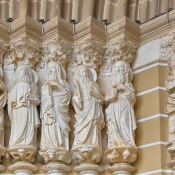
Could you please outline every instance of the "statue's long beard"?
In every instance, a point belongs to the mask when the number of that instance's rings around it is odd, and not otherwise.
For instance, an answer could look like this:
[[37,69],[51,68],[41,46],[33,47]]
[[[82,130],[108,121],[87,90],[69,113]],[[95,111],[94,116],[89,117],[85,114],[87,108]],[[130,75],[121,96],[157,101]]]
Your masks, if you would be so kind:
[[83,85],[87,85],[90,81],[89,78],[85,77],[83,77],[82,79],[81,77],[81,82]]
[[56,75],[52,74],[50,75],[48,75],[48,80],[51,81],[57,81],[57,79]]
[[125,82],[125,74],[119,73],[117,73],[115,79],[117,82],[117,84],[124,84]]

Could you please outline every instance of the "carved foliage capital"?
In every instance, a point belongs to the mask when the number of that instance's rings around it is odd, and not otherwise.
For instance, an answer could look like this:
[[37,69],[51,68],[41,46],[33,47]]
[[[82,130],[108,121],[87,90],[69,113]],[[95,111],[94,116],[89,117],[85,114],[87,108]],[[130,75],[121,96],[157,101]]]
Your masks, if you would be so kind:
[[114,44],[110,46],[107,46],[105,51],[105,55],[109,56],[111,59],[111,60],[115,62],[120,61],[125,61],[130,64],[134,58],[138,47],[133,43],[130,41],[124,40],[126,39],[122,39],[118,41]]
[[10,47],[7,61],[7,64],[11,64],[15,63],[18,65],[16,66],[22,65],[26,65],[30,67],[34,67],[36,63],[38,63],[41,56],[41,45],[32,40],[27,38],[24,38],[16,42],[11,44]]
[[48,44],[43,45],[42,50],[42,58],[48,62],[56,62],[62,66],[62,67],[66,68],[66,66],[68,62],[68,60],[70,56],[70,51],[69,44],[65,42],[62,40],[57,40],[53,42]]
[[73,59],[71,64],[75,66],[73,67],[77,67],[79,65],[84,65],[94,69],[98,70],[99,65],[102,63],[103,59],[103,54],[104,50],[101,46],[101,44],[96,41],[92,39],[89,39],[81,43],[74,46],[73,49]]
[[162,37],[160,43],[160,58],[164,60],[167,60],[173,53],[175,49],[174,45],[175,46],[174,38],[175,40],[175,32],[171,32],[173,33],[170,33]]

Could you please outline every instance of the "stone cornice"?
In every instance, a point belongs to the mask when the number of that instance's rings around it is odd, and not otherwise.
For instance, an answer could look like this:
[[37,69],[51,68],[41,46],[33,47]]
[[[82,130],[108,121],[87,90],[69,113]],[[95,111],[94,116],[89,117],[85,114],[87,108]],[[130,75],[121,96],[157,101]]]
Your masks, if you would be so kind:
[[115,43],[118,39],[124,38],[133,42],[138,46],[144,44],[162,36],[174,30],[175,22],[174,23],[175,15],[175,9],[169,13],[169,22],[170,23],[166,24],[166,14],[152,20],[144,24],[140,25],[137,24],[126,17],[124,17],[112,23],[107,26],[107,31],[108,35],[105,37],[104,25],[93,17],[89,17],[75,25],[75,33],[73,36],[72,24],[59,17],[56,17],[46,23],[44,28],[45,32],[42,36],[41,29],[41,24],[38,22],[27,16],[22,17],[18,19],[11,23],[11,33],[8,33],[8,23],[0,21],[0,39],[4,40],[7,43],[15,42],[17,40],[22,37],[28,37],[36,41],[41,44],[46,43],[58,38],[66,41],[71,44],[76,44],[82,41],[87,39],[92,38],[96,40],[104,45],[109,45]]
[[74,36],[74,42],[75,44],[82,40],[82,39],[85,40],[91,38],[92,38],[100,42],[104,45],[105,45],[106,40],[104,28],[103,24],[98,21],[94,18],[93,17],[89,17],[77,24],[75,29],[76,33]]
[[114,43],[119,39],[124,38],[133,42],[138,45],[139,38],[140,32],[139,25],[135,23],[128,18],[126,17],[124,17],[116,21],[109,25],[108,24],[108,29],[107,44],[109,45]]
[[149,42],[156,39],[157,38],[159,38],[168,33],[175,30],[175,9],[168,14],[169,23],[167,25],[166,20],[166,14],[163,15],[159,17],[147,22],[147,23],[140,25],[140,30],[139,45],[141,45],[145,43]]

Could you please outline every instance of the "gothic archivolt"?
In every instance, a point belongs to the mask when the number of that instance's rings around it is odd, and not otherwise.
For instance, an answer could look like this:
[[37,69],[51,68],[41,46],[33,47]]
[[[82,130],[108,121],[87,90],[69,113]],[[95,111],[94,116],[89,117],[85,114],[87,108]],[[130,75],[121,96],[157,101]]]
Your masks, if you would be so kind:
[[[27,38],[22,39],[9,45],[5,44],[1,41],[0,53],[1,55],[1,65],[0,72],[1,76],[0,85],[0,118],[0,157],[4,156],[6,152],[11,155],[13,164],[8,167],[10,171],[24,171],[33,172],[38,169],[34,164],[37,152],[43,159],[43,166],[42,170],[46,172],[67,172],[72,169],[67,165],[75,160],[77,165],[74,169],[79,172],[89,171],[96,173],[103,171],[103,167],[99,163],[105,153],[106,160],[113,165],[109,167],[109,171],[116,173],[119,172],[131,173],[136,169],[130,165],[137,159],[137,147],[135,144],[135,131],[137,127],[133,108],[135,101],[135,91],[132,82],[133,76],[130,64],[135,56],[137,48],[133,43],[124,39],[118,41],[112,45],[103,47],[100,43],[92,39],[89,39],[73,46],[61,40],[56,40],[46,44],[40,45],[32,40]],[[11,131],[9,139],[4,146],[4,107],[7,103],[6,113],[7,111],[11,126]],[[1,165],[1,171],[5,168]]]

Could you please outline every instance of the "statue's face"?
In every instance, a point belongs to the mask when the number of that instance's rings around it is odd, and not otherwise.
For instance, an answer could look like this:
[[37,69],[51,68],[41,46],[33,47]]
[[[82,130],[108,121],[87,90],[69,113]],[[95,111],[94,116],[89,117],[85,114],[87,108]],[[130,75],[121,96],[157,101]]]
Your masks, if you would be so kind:
[[57,75],[57,69],[54,64],[49,64],[47,68],[47,76],[49,81],[58,81],[57,78],[58,77],[61,75]]
[[50,75],[56,75],[57,73],[56,67],[53,65],[49,65],[47,71],[49,76]]
[[117,73],[124,74],[125,72],[125,68],[123,64],[120,63],[116,65],[115,68],[115,72]]
[[80,77],[84,78],[85,77],[89,77],[89,74],[88,69],[84,68],[81,68],[81,70],[79,72]]
[[23,66],[21,67],[17,70],[18,74],[23,75],[29,75],[29,71],[27,67]]
[[17,80],[20,81],[26,82],[29,83],[30,82],[29,73],[29,68],[26,66],[22,66],[18,67],[19,68],[15,71],[17,71]]

